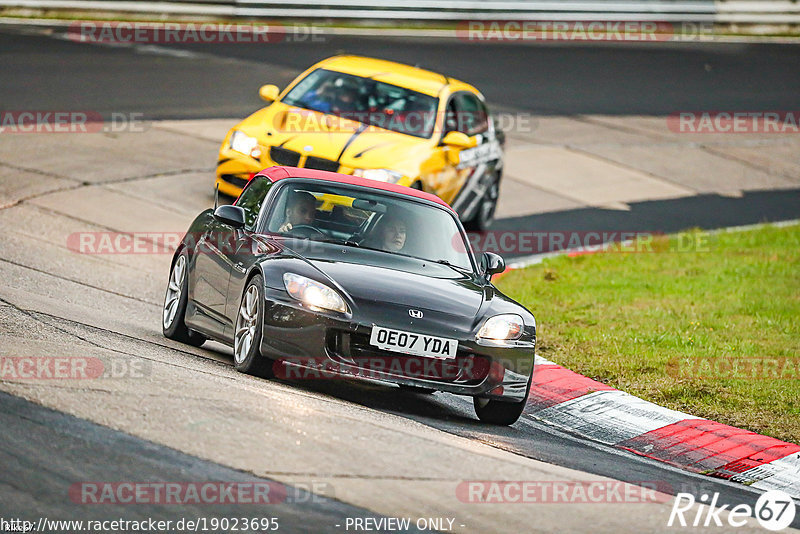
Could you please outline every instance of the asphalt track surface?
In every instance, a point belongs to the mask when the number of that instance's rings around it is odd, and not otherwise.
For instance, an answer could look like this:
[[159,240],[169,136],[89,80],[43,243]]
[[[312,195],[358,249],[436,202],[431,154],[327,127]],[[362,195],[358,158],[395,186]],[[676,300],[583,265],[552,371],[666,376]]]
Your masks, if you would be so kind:
[[[282,86],[314,62],[339,53],[362,54],[415,64],[468,81],[481,89],[491,103],[539,114],[665,115],[686,110],[795,110],[798,103],[800,53],[796,45],[746,43],[551,43],[537,44],[499,43],[481,44],[437,39],[325,36],[323,42],[242,43],[161,45],[162,52],[96,46],[0,31],[0,65],[4,73],[0,85],[4,109],[73,109],[81,104],[95,111],[143,112],[146,119],[200,118],[245,116],[262,106],[256,91],[265,82]],[[232,59],[227,68],[215,64],[212,73],[204,64],[166,53],[182,50]]]
[[[4,516],[55,518],[104,521],[114,518],[123,518],[128,521],[171,521],[175,524],[182,519],[193,521],[199,518],[251,518],[257,515],[251,504],[177,505],[166,502],[131,506],[124,504],[99,504],[88,506],[81,503],[77,493],[70,493],[75,472],[81,473],[85,481],[104,482],[110,479],[164,483],[182,482],[202,484],[211,481],[223,481],[247,485],[276,483],[206,461],[67,415],[42,407],[0,391],[0,424],[4,429],[4,439],[0,440],[0,458],[4,467],[0,476],[0,483],[3,487]],[[335,523],[344,524],[346,517],[380,517],[376,514],[297,488],[286,491],[286,501],[270,505],[270,517],[278,518],[280,532],[323,532]],[[65,500],[64,495],[73,495],[75,499]]]
[[[549,115],[607,114],[612,115],[662,115],[689,110],[797,110],[798,102],[800,47],[789,44],[749,43],[535,43],[469,43],[431,38],[413,40],[396,38],[325,36],[323,42],[309,42],[141,45],[134,48],[91,45],[0,27],[0,105],[7,110],[89,110],[107,117],[113,112],[141,114],[144,120],[243,117],[263,106],[256,93],[263,83],[274,83],[282,87],[313,62],[338,53],[364,54],[415,64],[452,74],[481,88],[490,103],[503,109]],[[708,229],[800,218],[800,189],[791,190],[747,192],[741,199],[708,194],[672,200],[632,203],[630,211],[586,208],[497,220],[495,230],[536,229],[540,231],[613,231],[673,232],[692,227]],[[184,52],[214,58],[212,71],[206,62],[180,56]]]
[[[269,45],[200,45],[183,48],[230,59],[226,71],[209,72],[199,63],[178,56],[131,49],[93,46],[0,30],[0,101],[3,109],[84,109],[102,112],[143,112],[148,119],[244,116],[261,105],[254,94],[261,83],[285,84],[297,71],[316,60],[340,52],[364,53],[412,63],[425,57],[424,67],[448,71],[481,87],[491,102],[543,114],[665,114],[681,109],[796,109],[800,74],[797,69],[798,49],[784,45],[732,44],[599,45],[549,44],[536,46],[492,44],[482,48],[472,44],[426,40],[411,42],[379,38],[330,38],[324,43],[293,43]],[[251,476],[1,394],[3,438],[0,442],[3,469],[4,505],[40,515],[63,504],[64,478],[75,470],[91,468],[85,479],[125,478],[253,480]],[[396,388],[344,381],[290,384],[315,395],[331,396],[379,411],[400,415],[432,427],[531,458],[627,481],[658,480],[667,482],[675,491],[720,492],[720,504],[753,504],[759,494],[744,487],[683,472],[625,452],[590,443],[541,424],[526,416],[512,428],[493,428],[476,422],[469,399],[439,394],[433,396],[401,394]],[[565,220],[597,230],[603,224],[625,230],[631,214],[663,232],[695,224],[710,227],[792,218],[800,216],[800,191],[747,193],[742,199],[696,197],[634,205],[630,213],[620,214],[588,209],[534,216],[537,225],[563,229]],[[305,521],[325,520],[364,512],[337,501],[321,499],[311,507],[287,507],[280,512],[287,527]],[[498,220],[498,228],[517,228],[531,218]],[[210,347],[202,350],[212,358],[229,362],[230,355]],[[169,517],[172,511],[136,509],[145,515]],[[21,458],[19,450],[27,445],[36,456]],[[252,66],[253,59],[269,63],[262,69]],[[693,215],[677,219],[675,210]],[[223,516],[237,510],[213,510]],[[198,515],[211,515],[206,507]]]

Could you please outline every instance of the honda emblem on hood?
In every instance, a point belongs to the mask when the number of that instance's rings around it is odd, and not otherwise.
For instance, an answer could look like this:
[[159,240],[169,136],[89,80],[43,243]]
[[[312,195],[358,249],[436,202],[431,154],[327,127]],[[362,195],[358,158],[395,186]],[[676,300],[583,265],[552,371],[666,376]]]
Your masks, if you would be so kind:
[[423,313],[419,310],[409,309],[409,314],[412,318],[416,318],[418,319],[423,317]]

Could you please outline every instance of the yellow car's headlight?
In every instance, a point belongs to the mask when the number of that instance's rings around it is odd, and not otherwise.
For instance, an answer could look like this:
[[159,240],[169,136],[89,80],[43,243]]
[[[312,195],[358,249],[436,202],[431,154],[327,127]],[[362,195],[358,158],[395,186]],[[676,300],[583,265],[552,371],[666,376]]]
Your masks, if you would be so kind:
[[523,318],[516,314],[501,314],[488,319],[478,333],[477,337],[480,339],[503,340],[509,340],[518,339],[522,334],[524,326]]
[[401,173],[387,169],[355,169],[353,174],[356,176],[377,181],[392,183],[397,183],[403,176]]
[[343,313],[347,313],[347,306],[342,297],[333,289],[323,284],[303,276],[292,273],[284,273],[283,278],[285,287],[290,296],[313,308],[323,309],[335,311]]
[[237,130],[232,133],[229,144],[230,149],[255,158],[260,157],[261,153],[257,139],[254,137],[249,136],[243,132]]

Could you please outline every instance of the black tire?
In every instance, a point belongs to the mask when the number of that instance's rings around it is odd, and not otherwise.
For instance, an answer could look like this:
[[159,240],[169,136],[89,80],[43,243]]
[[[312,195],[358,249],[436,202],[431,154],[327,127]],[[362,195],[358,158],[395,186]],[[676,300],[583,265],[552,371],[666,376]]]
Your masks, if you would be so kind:
[[475,213],[469,220],[464,222],[465,229],[469,231],[484,231],[488,229],[493,222],[499,195],[500,177],[499,173],[496,171],[492,173],[491,182],[480,202]]
[[508,426],[514,424],[520,417],[527,403],[528,398],[532,382],[533,374],[530,375],[526,388],[525,396],[520,402],[506,402],[498,400],[473,397],[474,409],[480,421],[490,424]]
[[519,402],[505,402],[497,400],[473,397],[475,412],[481,422],[497,425],[502,425],[506,426],[514,424],[519,418],[523,412],[527,399]]
[[188,298],[188,257],[184,251],[176,259],[171,268],[169,281],[165,294],[164,306],[162,308],[162,332],[164,336],[170,339],[197,347],[201,346],[207,339],[205,336],[188,328],[185,323],[185,315]]
[[399,388],[403,390],[410,393],[423,394],[431,394],[435,393],[435,389],[421,387],[402,384],[398,384]]
[[274,377],[272,360],[263,356],[260,351],[260,347],[263,333],[263,315],[264,309],[263,280],[261,275],[255,275],[249,282],[244,290],[235,322],[234,337],[234,366],[240,372],[266,378]]

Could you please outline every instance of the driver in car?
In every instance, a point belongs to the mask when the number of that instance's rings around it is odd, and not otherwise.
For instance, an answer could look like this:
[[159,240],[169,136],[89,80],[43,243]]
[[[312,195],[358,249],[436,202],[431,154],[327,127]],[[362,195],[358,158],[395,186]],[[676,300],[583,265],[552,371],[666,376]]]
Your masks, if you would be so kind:
[[284,223],[278,228],[278,232],[287,232],[296,226],[303,225],[310,225],[314,222],[316,210],[316,200],[314,196],[309,193],[300,191],[291,191],[288,196],[286,204],[286,218]]

